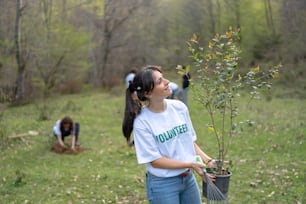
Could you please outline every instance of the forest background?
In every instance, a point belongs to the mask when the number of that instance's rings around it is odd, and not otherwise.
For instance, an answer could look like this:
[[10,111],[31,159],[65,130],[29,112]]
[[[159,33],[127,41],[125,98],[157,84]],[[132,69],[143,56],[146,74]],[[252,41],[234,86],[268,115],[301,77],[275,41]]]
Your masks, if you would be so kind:
[[[306,0],[136,0],[0,0],[0,198],[1,203],[146,203],[144,174],[146,169],[136,164],[135,151],[127,146],[121,131],[121,126],[124,104],[124,76],[131,68],[138,68],[148,64],[156,64],[163,67],[167,78],[179,82],[181,78],[177,75],[175,68],[177,64],[190,64],[187,42],[194,33],[200,37],[200,43],[205,47],[216,33],[223,33],[231,26],[240,28],[242,37],[240,43],[242,54],[240,64],[242,71],[259,65],[262,70],[279,63],[283,65],[271,91],[266,97],[271,103],[256,102],[250,106],[244,97],[241,106],[244,116],[256,121],[255,127],[246,127],[244,132],[238,135],[229,156],[235,163],[229,198],[232,203],[305,203],[305,117],[306,81],[305,72],[306,50]],[[52,125],[63,114],[71,115],[81,123],[81,145],[89,150],[77,156],[56,155],[49,151],[52,141]],[[198,104],[191,99],[197,93],[190,89],[190,111],[194,126],[197,130],[199,143],[209,153],[213,152],[214,141],[206,138],[208,129],[202,122],[208,120]],[[30,129],[36,131],[38,135],[32,137]]]
[[54,92],[65,93],[78,93],[86,87],[98,87],[107,90],[122,83],[125,74],[132,68],[141,67],[147,64],[154,64],[161,65],[165,70],[174,69],[177,64],[189,64],[188,51],[186,43],[194,33],[200,36],[200,43],[206,45],[215,33],[221,33],[227,30],[229,26],[237,27],[241,29],[242,70],[259,65],[264,68],[281,62],[283,66],[278,83],[282,90],[281,97],[292,97],[305,98],[306,81],[305,74],[306,46],[306,2],[302,0],[205,0],[201,1],[187,0],[157,0],[153,1],[139,0],[120,1],[86,0],[20,0],[12,1],[0,0],[0,102],[18,103],[31,102],[35,99],[46,98]]

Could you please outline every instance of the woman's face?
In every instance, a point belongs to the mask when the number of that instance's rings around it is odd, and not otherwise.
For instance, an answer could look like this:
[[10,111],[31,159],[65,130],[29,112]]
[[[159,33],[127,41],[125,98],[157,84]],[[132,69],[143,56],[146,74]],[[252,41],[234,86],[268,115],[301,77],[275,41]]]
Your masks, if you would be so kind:
[[68,123],[64,123],[63,126],[64,130],[67,131],[70,129],[70,124]]
[[165,79],[161,73],[157,71],[153,71],[154,87],[154,88],[150,94],[149,94],[151,98],[154,97],[166,98],[172,94],[172,91],[169,86],[169,80]]

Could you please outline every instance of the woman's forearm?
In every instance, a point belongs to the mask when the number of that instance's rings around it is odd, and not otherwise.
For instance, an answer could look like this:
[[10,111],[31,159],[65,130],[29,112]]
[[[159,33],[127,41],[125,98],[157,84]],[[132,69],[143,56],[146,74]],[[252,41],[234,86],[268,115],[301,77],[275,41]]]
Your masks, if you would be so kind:
[[59,136],[58,134],[57,139],[60,145],[64,147],[65,145],[60,134]]
[[212,160],[212,158],[208,156],[205,152],[203,152],[199,146],[195,143],[194,143],[196,154],[200,156],[205,164],[206,163],[207,163]]
[[76,141],[76,136],[74,135],[72,135],[71,141],[72,139],[71,144],[71,148],[73,148],[74,150]]
[[166,158],[167,157],[162,157],[158,159],[151,162],[151,165],[155,168],[172,169],[176,169],[191,168],[192,166],[192,162],[184,162],[172,159]]

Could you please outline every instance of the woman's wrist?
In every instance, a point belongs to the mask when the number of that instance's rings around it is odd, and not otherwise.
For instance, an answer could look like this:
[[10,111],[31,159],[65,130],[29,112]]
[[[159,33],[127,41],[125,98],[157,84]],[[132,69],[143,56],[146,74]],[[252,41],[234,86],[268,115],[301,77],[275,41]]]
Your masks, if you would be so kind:
[[204,162],[206,166],[212,161],[214,160],[210,158],[204,161]]
[[189,168],[193,169],[194,167],[194,162],[190,162],[187,168]]

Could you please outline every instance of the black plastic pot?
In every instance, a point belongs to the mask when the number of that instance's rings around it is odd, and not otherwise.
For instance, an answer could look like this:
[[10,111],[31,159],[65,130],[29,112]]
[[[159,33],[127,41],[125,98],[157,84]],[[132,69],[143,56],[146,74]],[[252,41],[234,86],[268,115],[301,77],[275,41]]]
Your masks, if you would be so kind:
[[[227,175],[213,175],[216,177],[216,181],[214,183],[225,196],[227,197],[228,192],[229,188],[230,179],[232,175],[231,171],[230,173],[229,171]],[[204,197],[207,197],[207,183],[203,181],[202,184],[202,192]]]

